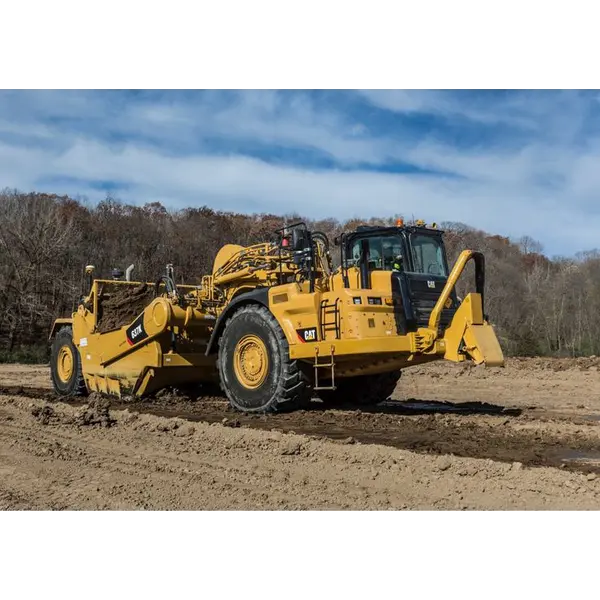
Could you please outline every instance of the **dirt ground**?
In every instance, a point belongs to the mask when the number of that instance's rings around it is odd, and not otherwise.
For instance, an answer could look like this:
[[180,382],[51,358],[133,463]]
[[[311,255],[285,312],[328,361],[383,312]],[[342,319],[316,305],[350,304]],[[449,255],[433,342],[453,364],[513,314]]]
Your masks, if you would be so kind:
[[0,365],[0,509],[324,509],[597,509],[600,505],[600,358],[584,359],[510,359],[504,369],[472,368],[443,363],[406,370],[391,400],[369,410],[327,410],[318,401],[308,410],[272,416],[248,416],[233,412],[221,397],[167,394],[150,401],[129,403],[92,397],[88,405],[58,402],[50,390],[48,366]]

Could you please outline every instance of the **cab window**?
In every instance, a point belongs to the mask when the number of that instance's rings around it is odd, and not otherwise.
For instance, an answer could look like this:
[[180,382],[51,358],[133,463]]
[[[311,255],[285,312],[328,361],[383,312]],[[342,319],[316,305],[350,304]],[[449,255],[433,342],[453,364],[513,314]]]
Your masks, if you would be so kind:
[[415,234],[411,236],[411,250],[413,262],[413,271],[417,273],[442,276],[447,276],[447,272],[443,246],[440,240],[436,237],[432,236]]
[[376,236],[358,240],[354,242],[349,259],[349,263],[359,267],[361,256],[364,241],[368,245],[369,253],[369,270],[393,270],[395,265],[402,264],[403,252],[402,240],[400,236]]

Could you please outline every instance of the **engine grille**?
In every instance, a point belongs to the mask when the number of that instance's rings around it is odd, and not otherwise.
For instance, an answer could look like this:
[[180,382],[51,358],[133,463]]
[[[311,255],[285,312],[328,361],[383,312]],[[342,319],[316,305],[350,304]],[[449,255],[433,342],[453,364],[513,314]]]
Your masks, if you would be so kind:
[[[418,327],[427,327],[431,313],[437,301],[437,298],[426,299],[417,297],[412,299],[412,307],[415,318],[415,322]],[[456,311],[455,307],[443,310],[440,319],[440,324],[439,328],[441,332],[449,325]]]

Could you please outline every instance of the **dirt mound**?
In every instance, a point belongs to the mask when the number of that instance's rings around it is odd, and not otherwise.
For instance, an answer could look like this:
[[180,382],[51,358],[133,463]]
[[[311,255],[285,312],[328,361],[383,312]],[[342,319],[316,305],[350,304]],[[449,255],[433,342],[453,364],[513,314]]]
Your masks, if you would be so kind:
[[75,423],[79,425],[99,425],[103,427],[110,427],[115,421],[111,417],[109,412],[110,404],[110,399],[98,393],[92,393],[88,398],[88,403],[75,417]]
[[47,425],[52,422],[57,423],[59,420],[53,408],[48,405],[43,406],[38,406],[33,408],[31,412],[34,417],[43,425]]
[[39,405],[32,408],[31,413],[40,424],[45,425],[56,425],[61,424],[66,425],[89,426],[99,425],[102,427],[109,427],[115,423],[109,412],[110,404],[109,398],[97,393],[93,393],[89,396],[87,405],[76,410],[75,415],[69,412],[65,413],[64,410],[58,410],[49,404]]
[[192,390],[183,388],[167,386],[156,393],[153,399],[162,404],[166,404],[192,401],[198,394],[194,394]]
[[207,382],[200,384],[195,384],[176,386],[168,386],[158,391],[154,394],[141,399],[137,398],[131,398],[132,402],[150,403],[157,406],[185,405],[186,403],[192,405],[199,402],[205,403],[210,402],[219,402],[225,399],[225,395],[220,389],[218,384]]
[[111,290],[110,297],[101,300],[101,307],[98,324],[98,332],[103,333],[119,328],[132,322],[135,318],[141,314],[146,307],[154,299],[154,292],[153,288],[144,283],[134,287],[130,286],[117,286],[115,290]]
[[535,357],[537,358],[512,358],[507,361],[507,367],[525,371],[538,370],[558,372],[564,371],[575,370],[585,371],[600,369],[600,358],[595,356],[589,357],[565,358]]

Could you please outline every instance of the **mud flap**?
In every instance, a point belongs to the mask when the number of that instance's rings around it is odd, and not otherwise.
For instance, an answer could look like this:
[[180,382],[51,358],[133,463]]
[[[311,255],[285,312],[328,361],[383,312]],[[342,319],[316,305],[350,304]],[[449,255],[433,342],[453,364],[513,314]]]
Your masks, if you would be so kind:
[[502,366],[504,362],[503,354],[495,333],[492,327],[488,323],[477,325],[471,324],[467,326],[463,336],[464,345],[464,349],[471,357],[476,365],[484,363],[487,366]]

